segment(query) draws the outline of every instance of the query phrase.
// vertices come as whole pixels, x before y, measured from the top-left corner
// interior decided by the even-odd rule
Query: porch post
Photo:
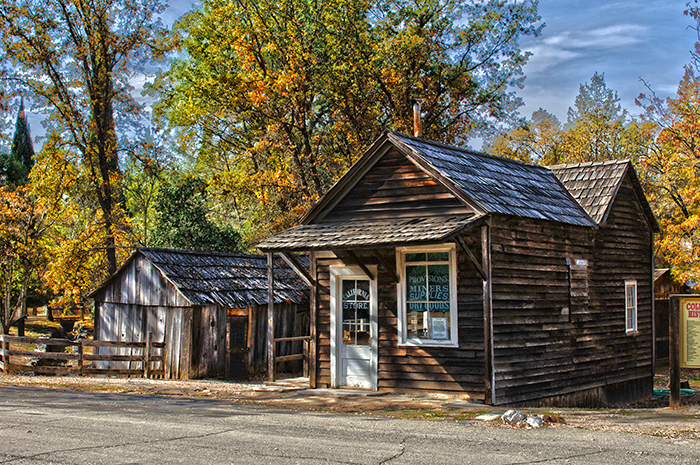
[[[495,402],[495,379],[494,375],[493,326],[492,301],[492,287],[491,276],[492,276],[491,263],[490,219],[481,229],[482,255],[482,267],[486,278],[483,282],[484,333],[485,383],[485,403],[493,405]]]
[[[271,251],[267,253],[268,277],[268,305],[267,314],[268,318],[267,337],[268,378],[269,382],[274,382],[276,377],[275,372],[275,353],[274,330],[274,255]]]
[[[317,311],[317,283],[316,256],[315,252],[309,252],[310,273],[313,279],[310,289],[309,314],[309,331],[310,339],[308,355],[309,379],[310,388],[315,389],[317,386],[317,341],[316,337],[317,331],[316,327]]]

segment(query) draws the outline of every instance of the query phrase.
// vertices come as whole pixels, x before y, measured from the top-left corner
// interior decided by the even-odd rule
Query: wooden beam
[[[317,332],[316,324],[317,318],[317,294],[318,290],[317,281],[317,274],[316,253],[311,251],[309,255],[311,276],[315,279],[312,280],[313,284],[310,289],[309,316],[309,333],[311,337],[309,345],[308,359],[309,381],[311,389],[317,388],[317,342],[316,338]]]
[[[481,227],[481,237],[483,268],[486,274],[486,278],[483,282],[484,333],[485,378],[485,403],[492,405],[496,404],[495,391],[494,360],[493,322],[492,303],[491,263],[491,247],[490,222],[487,223]]]
[[[280,254],[285,261],[299,276],[307,285],[312,286],[313,284],[313,279],[303,266],[294,255],[286,252],[280,252]]]
[[[680,379],[681,361],[680,352],[681,348],[680,341],[680,311],[681,297],[677,295],[670,296],[669,323],[669,332],[670,336],[669,345],[669,389],[670,393],[669,404],[669,408],[678,408],[680,405]]]
[[[267,315],[268,319],[267,336],[268,379],[269,381],[274,382],[276,377],[275,374],[275,354],[274,331],[274,254],[270,252],[267,253],[268,277],[268,304]]]
[[[455,241],[462,249],[467,255],[474,266],[482,278],[483,281],[487,281],[487,276],[483,268],[462,238],[459,235],[454,238]]]
[[[351,250],[347,250],[346,252],[347,254],[361,269],[372,281],[375,279],[374,274],[370,271],[362,260]]]
[[[378,252],[374,251],[373,254],[374,256],[377,260],[380,266],[382,266],[390,275],[395,283],[399,283],[399,278],[395,271],[395,267],[393,270],[392,268],[383,258]]]

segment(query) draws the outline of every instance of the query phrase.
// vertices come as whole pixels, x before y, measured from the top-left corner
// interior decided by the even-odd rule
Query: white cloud
[[[525,48],[533,53],[526,68],[526,74],[531,76],[540,73],[569,61],[576,60],[587,60],[603,54],[619,53],[635,45],[643,43],[649,35],[647,27],[634,24],[619,24],[587,30],[577,30],[564,32],[548,37],[536,39],[531,46]]]

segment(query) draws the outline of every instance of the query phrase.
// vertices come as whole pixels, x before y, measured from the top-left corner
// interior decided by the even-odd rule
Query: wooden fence
[[[31,372],[41,374],[58,374],[162,377],[165,357],[165,342],[152,342],[152,334],[148,333],[147,342],[98,341],[88,340],[71,341],[66,339],[22,337],[16,336],[0,335],[0,369],[6,373],[15,372]],[[119,369],[97,367],[94,362],[129,362],[129,368]],[[95,354],[95,348],[129,349],[130,354]],[[26,345],[46,346],[46,351],[35,351]],[[36,365],[28,364],[29,360],[37,361]],[[49,346],[54,351],[49,351]]]
[[[311,336],[298,336],[296,337],[290,337],[274,338],[275,345],[281,342],[302,342],[301,353],[287,355],[281,356],[277,356],[277,349],[276,346],[273,355],[274,359],[273,366],[278,362],[284,362],[302,360],[302,376],[307,377],[309,376],[309,347]]]

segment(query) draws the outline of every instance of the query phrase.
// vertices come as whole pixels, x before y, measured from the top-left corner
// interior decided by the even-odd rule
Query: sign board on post
[[[700,297],[689,295],[670,295],[669,327],[669,370],[670,408],[680,407],[680,367],[687,368],[700,367]]]
[[[692,298],[680,298],[680,320],[681,326],[680,330],[681,368],[700,368],[700,297]]]

